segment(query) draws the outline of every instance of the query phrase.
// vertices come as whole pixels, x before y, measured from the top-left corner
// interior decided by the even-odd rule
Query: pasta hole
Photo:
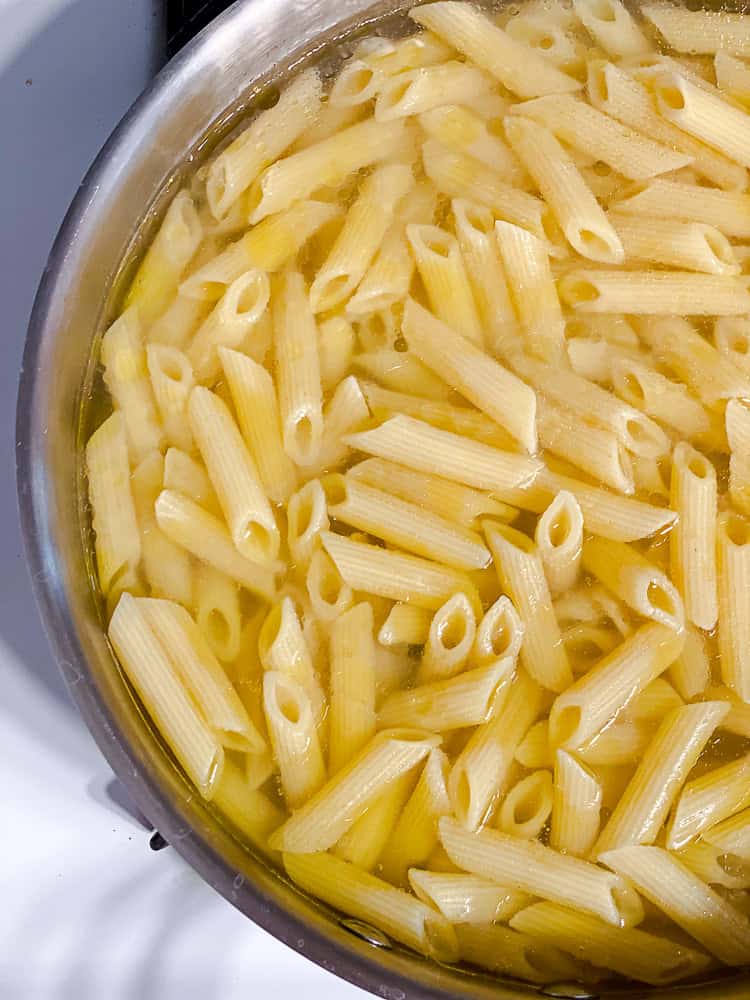
[[[731,335],[728,346],[733,353],[739,354],[744,356],[747,355],[750,348],[750,342],[747,335],[739,333],[736,333]]]
[[[608,241],[598,234],[589,229],[581,229],[578,233],[581,251],[596,258],[612,256],[613,248]]]
[[[342,298],[348,293],[351,283],[351,275],[347,274],[339,274],[331,277],[325,282],[315,284],[315,298],[318,311],[333,307]]]
[[[704,238],[707,246],[711,253],[721,262],[729,266],[736,265],[736,261],[731,246],[726,238],[720,232],[709,229],[704,231]]]
[[[518,825],[523,825],[530,822],[537,816],[539,809],[539,802],[534,794],[530,794],[525,797],[521,797],[513,806],[513,820]]]
[[[263,282],[259,274],[247,282],[238,296],[236,304],[236,313],[241,316],[256,312],[263,298]]]
[[[582,716],[581,707],[574,705],[564,707],[550,717],[550,742],[557,746],[566,744],[573,738],[579,727]]]
[[[459,773],[455,785],[455,805],[457,816],[465,818],[469,816],[471,803],[471,785],[466,771],[462,768]]]
[[[621,376],[620,380],[622,388],[627,394],[627,398],[640,404],[645,401],[645,392],[641,383],[637,375],[631,371],[625,371]]]
[[[484,212],[479,207],[471,206],[466,209],[465,214],[466,220],[473,229],[485,235],[489,235],[493,233],[494,229],[494,220],[492,214],[488,211]]]
[[[180,363],[180,359],[174,355],[163,352],[160,361],[160,367],[163,374],[172,381],[178,383],[187,382],[189,377],[189,373],[184,365]]]
[[[456,611],[447,618],[441,625],[438,631],[439,638],[442,645],[446,650],[451,650],[457,647],[462,643],[466,636],[466,622],[464,617],[460,612]]]
[[[336,605],[341,593],[341,583],[338,577],[334,571],[322,572],[319,582],[319,593],[322,600],[326,603],[332,605]]]
[[[411,81],[403,81],[392,86],[390,90],[382,92],[380,100],[386,109],[392,109],[398,106],[401,101],[405,98],[411,86]]]
[[[506,622],[501,621],[497,623],[490,636],[490,644],[493,655],[499,658],[507,652],[510,647],[511,641],[512,633]]]
[[[428,250],[438,256],[444,259],[450,258],[452,246],[447,240],[442,240],[438,238],[433,237],[425,240],[425,245]]]
[[[312,515],[312,504],[308,498],[304,498],[295,508],[290,519],[291,532],[295,538],[299,538],[305,534],[311,525]]]
[[[697,478],[703,480],[709,477],[710,473],[710,469],[708,461],[702,456],[695,455],[690,460],[687,467],[691,474]]]
[[[563,508],[552,521],[548,529],[548,536],[550,544],[555,548],[562,546],[569,538],[572,528],[568,511]]]
[[[750,525],[739,516],[730,514],[725,521],[725,533],[728,540],[736,546],[742,546],[750,544]]]
[[[360,95],[367,90],[374,78],[374,71],[368,67],[364,66],[347,75],[346,80],[346,85],[343,89],[343,96],[355,97]]]
[[[271,534],[266,527],[255,521],[249,521],[246,525],[242,535],[243,542],[257,549],[263,553],[268,554],[272,551],[273,545]]]
[[[261,204],[264,194],[260,181],[256,181],[251,186],[244,197],[247,211],[248,217],[252,217]]]
[[[750,864],[738,855],[731,853],[725,853],[717,856],[717,862],[719,866],[730,878],[745,879],[750,875]]]
[[[303,454],[308,454],[312,447],[314,439],[314,430],[312,421],[309,416],[305,415],[298,418],[294,425],[294,435],[298,453]]]
[[[209,635],[212,646],[225,647],[229,641],[231,630],[230,625],[224,613],[218,608],[212,608],[204,620],[204,627]]]
[[[665,105],[669,108],[675,110],[683,110],[685,106],[685,102],[682,93],[678,87],[668,86],[663,86],[658,88],[658,93]]]
[[[321,480],[321,484],[326,497],[327,504],[331,506],[343,503],[348,499],[347,486],[345,477],[340,474],[333,474],[325,477]]]
[[[648,583],[646,591],[646,600],[650,607],[667,615],[674,616],[676,612],[675,604],[673,596],[657,581],[653,580]]]
[[[290,724],[295,725],[299,723],[301,717],[300,706],[297,700],[292,697],[290,693],[281,691],[277,688],[277,706],[280,713]]]
[[[604,103],[608,101],[609,94],[605,68],[604,64],[596,64],[589,68],[588,84],[589,90],[598,100],[599,102]],[[597,161],[593,166],[595,173],[597,165],[603,161]]]
[[[563,298],[567,304],[572,305],[594,302],[600,297],[600,292],[592,282],[581,277],[568,275],[560,283],[560,289]]]
[[[544,34],[539,40],[538,43],[538,47],[545,51],[550,50],[554,47],[556,41],[554,37],[548,34]]]
[[[626,431],[630,438],[631,446],[650,446],[654,444],[654,436],[649,427],[644,425],[644,421],[639,417],[634,416],[628,419],[625,426]]]
[[[593,164],[592,169],[597,176],[604,178],[611,176],[612,172],[613,172],[611,166],[602,160],[598,160]],[[605,92],[606,90],[606,83],[605,85]]]

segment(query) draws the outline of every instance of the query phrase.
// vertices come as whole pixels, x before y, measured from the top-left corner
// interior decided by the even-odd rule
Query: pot
[[[398,32],[407,4],[394,0],[238,0],[169,63],[124,118],[98,156],[73,201],[52,250],[35,301],[24,354],[17,413],[17,467],[19,502],[29,565],[41,613],[67,685],[99,747],[141,811],[209,884],[268,932],[333,973],[387,1000],[512,1000],[533,995],[595,999],[599,994],[568,983],[539,990],[432,963],[391,943],[381,932],[342,917],[306,896],[242,844],[182,776],[137,705],[107,642],[103,612],[97,601],[81,447],[95,421],[98,338],[114,316],[140,247],[147,246],[174,191],[207,153],[268,90],[275,80],[353,29],[387,16],[389,29]],[[748,980],[734,977],[679,991],[680,1000],[728,1000],[748,996]],[[637,992],[638,998],[664,996],[673,991],[647,990]]]

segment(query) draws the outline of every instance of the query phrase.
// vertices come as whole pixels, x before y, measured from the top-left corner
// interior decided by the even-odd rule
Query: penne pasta
[[[630,880],[641,894],[666,914],[711,953],[727,964],[738,965],[745,963],[750,952],[750,922],[665,850],[651,846],[630,846],[607,852],[600,860],[622,876]]]
[[[746,807],[750,802],[750,789],[748,785],[748,774],[750,770],[750,756],[745,756],[705,773],[686,784],[675,807],[667,834],[666,846],[671,850],[679,850],[687,845],[707,829]]]
[[[512,148],[530,175],[555,216],[566,238],[574,250],[582,256],[601,263],[618,264],[624,260],[623,246],[618,235],[573,162],[551,131],[534,121],[518,116],[510,116],[505,123],[506,136]]]
[[[454,819],[446,817],[439,822],[440,839],[450,858],[464,870],[487,877],[498,883],[595,916],[616,927],[630,927],[641,921],[643,912],[639,897],[626,880],[581,859],[559,853],[533,840],[522,840],[488,829],[473,833],[462,828]]]
[[[338,771],[375,735],[376,723],[375,701],[376,693],[376,660],[373,636],[373,614],[370,604],[363,602],[349,609],[332,623],[329,640],[330,659],[329,764],[332,774]]]
[[[486,821],[506,783],[514,758],[515,751],[539,713],[542,699],[540,687],[523,672],[518,672],[512,681],[503,704],[498,704],[492,717],[474,732],[452,767],[448,784],[448,791],[455,816],[465,829],[474,830]]]
[[[187,604],[194,604],[195,614],[195,621],[215,656],[224,663],[232,662],[239,656],[241,647],[241,609],[239,589],[235,581],[206,564],[196,567],[193,579],[188,573],[188,582],[194,595]],[[176,566],[180,566],[179,559]]]
[[[558,282],[558,291],[562,302],[569,307],[584,312],[624,312],[636,315],[737,315],[750,311],[750,295],[740,279],[730,276],[671,271],[609,271],[577,270],[568,273]]]
[[[548,363],[558,362],[562,359],[564,350],[564,321],[549,262],[549,248],[547,244],[525,229],[505,221],[498,221],[495,226],[495,234],[527,349],[534,356]]]
[[[739,56],[750,55],[750,25],[745,14],[703,10],[692,11],[663,3],[648,3],[641,6],[642,14],[653,23],[670,47],[680,52],[701,53],[712,53],[722,49]]]
[[[469,104],[488,92],[490,85],[489,79],[475,67],[453,60],[442,63],[412,69],[391,76],[381,82],[375,101],[374,112],[375,120],[383,122],[423,113],[450,103]]]
[[[711,462],[685,442],[680,442],[673,452],[670,505],[678,514],[678,519],[670,535],[671,571],[675,584],[682,595],[687,619],[700,628],[709,631],[715,627],[718,618],[716,550],[717,484],[715,469]]]
[[[573,680],[552,604],[552,600],[537,547],[527,536],[512,528],[485,522],[485,533],[501,583],[518,610],[524,629],[520,653],[521,661],[531,677],[541,685],[554,691],[563,691]]]
[[[513,39],[480,11],[468,3],[456,2],[441,2],[415,8],[409,13],[413,20],[447,41],[481,68],[494,76],[508,89],[524,97],[577,90],[581,86],[577,81],[558,70],[527,46]]]
[[[417,766],[440,741],[439,737],[413,729],[380,732],[353,758],[331,778],[273,834],[270,843],[273,848],[283,850],[294,849],[294,853],[308,854],[327,849],[339,840],[364,812],[377,796],[401,775]]]
[[[537,770],[519,781],[507,792],[500,806],[496,825],[502,832],[514,837],[531,840],[538,839],[549,818],[553,808],[553,789],[552,778],[549,771]]]
[[[376,924],[398,941],[439,961],[452,962],[458,958],[458,948],[453,928],[443,916],[412,895],[393,887],[379,878],[329,854],[311,853],[284,853],[284,865],[290,878],[306,892],[311,893],[336,909],[356,919]]]
[[[622,243],[626,260],[642,260],[682,270],[694,271],[717,275],[736,275],[740,273],[740,266],[729,240],[717,228],[696,222],[684,222],[674,219],[650,219],[646,221],[635,216],[610,214],[609,219]]]
[[[744,238],[750,237],[750,196],[735,190],[720,190],[661,178],[657,178],[611,206],[615,211],[640,217],[677,219],[686,222],[696,222],[715,227],[726,236]]]
[[[648,40],[632,15],[620,0],[604,0],[600,3],[595,0],[574,0],[575,13],[588,31],[605,52],[614,57],[633,57],[650,53],[652,48]]]
[[[720,515],[717,528],[718,552],[718,592],[719,622],[718,636],[722,680],[745,702],[750,698],[750,667],[748,641],[750,634],[750,621],[747,616],[745,599],[750,571],[750,529],[745,519],[728,511]]]
[[[629,845],[654,843],[688,775],[714,732],[728,712],[727,703],[716,701],[676,708],[665,717],[593,848],[593,857],[599,857],[606,851]]]
[[[556,750],[554,761],[554,790],[551,813],[550,846],[557,850],[579,857],[588,857],[599,832],[602,797],[602,789],[596,777],[584,764],[571,754],[563,750]]]
[[[465,593],[475,608],[479,603],[475,589],[468,576],[461,571],[414,556],[353,540],[327,531],[321,534],[322,544],[343,579],[352,589],[398,601],[412,602],[421,608],[436,609],[457,592]]]
[[[466,338],[432,315],[410,297],[405,304],[402,331],[409,346],[424,363],[462,393],[466,398],[484,412],[521,443],[525,450],[534,455],[536,448],[536,400],[534,392],[517,377]]]
[[[553,746],[568,749],[579,747],[598,733],[622,711],[647,685],[664,671],[679,655],[684,641],[681,634],[659,623],[653,622],[642,626],[611,653],[558,697],[550,710],[549,732],[550,742]]]
[[[485,925],[507,920],[526,905],[530,898],[526,894],[499,886],[479,876],[448,872],[444,873],[411,868],[409,872],[409,882],[416,895],[426,903],[434,907],[452,923],[460,925],[466,924]]]
[[[616,928],[596,917],[549,902],[534,903],[517,913],[510,921],[512,929],[549,943],[593,965],[614,971],[627,978],[645,982],[658,986],[696,975],[707,967],[710,959],[700,951],[636,927]]]
[[[458,593],[435,612],[429,627],[420,664],[416,676],[417,684],[446,679],[462,671],[472,649],[476,633],[476,620],[470,603],[465,595]]]
[[[551,130],[562,141],[608,164],[622,175],[633,180],[644,180],[679,169],[690,163],[690,157],[645,137],[591,106],[569,94],[560,93],[517,104],[511,109],[513,113],[529,118]]]
[[[685,611],[680,593],[661,570],[634,549],[624,544],[600,538],[591,538],[583,545],[582,562],[584,570],[597,578],[610,590],[640,615],[678,631],[684,626]]]

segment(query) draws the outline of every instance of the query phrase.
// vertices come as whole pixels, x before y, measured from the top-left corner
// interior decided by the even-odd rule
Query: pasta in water
[[[184,775],[253,849],[269,855],[302,890],[423,955],[535,983],[633,981],[659,986],[750,963],[750,370],[747,354],[750,127],[750,17],[650,2],[629,10],[620,0],[538,0],[493,11],[466,2],[439,0],[410,10],[411,35],[360,39],[331,83],[313,65],[299,74],[176,195],[100,348],[112,412],[88,439],[85,456],[98,576],[111,641],[126,677]]]

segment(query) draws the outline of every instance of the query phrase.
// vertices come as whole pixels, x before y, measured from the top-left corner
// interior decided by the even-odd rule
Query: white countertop
[[[13,451],[16,385],[28,315],[49,248],[77,184],[114,125],[160,64],[163,32],[161,0],[0,0],[0,295],[2,326],[0,349],[0,782],[3,792],[0,828],[0,997],[10,1000],[231,1000],[241,998],[353,1000],[366,994],[322,971],[257,928],[207,886],[170,850],[149,851],[150,827],[139,822],[71,704],[52,660],[33,600],[22,553],[16,506]]]

